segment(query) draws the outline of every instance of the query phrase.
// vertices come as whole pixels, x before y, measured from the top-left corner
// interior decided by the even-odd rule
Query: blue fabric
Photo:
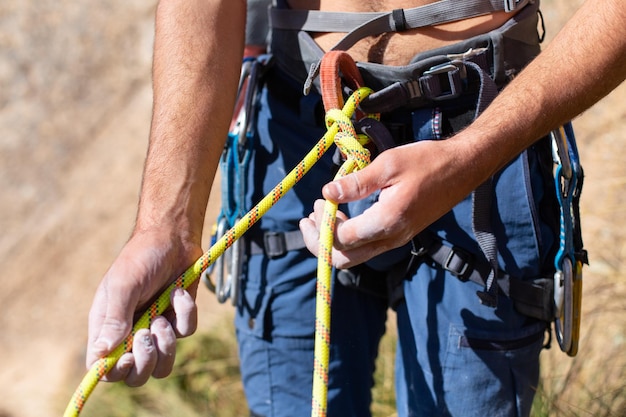
[[[487,341],[515,341],[544,332],[546,324],[523,316],[516,311],[508,298],[501,295],[496,309],[481,305],[475,292],[485,289],[472,282],[462,282],[444,270],[424,263],[404,285],[405,300],[397,309],[399,341],[396,362],[396,381],[398,416],[528,416],[539,377],[539,356],[543,341],[541,337],[523,346],[503,351],[474,349],[462,346],[461,337]],[[544,183],[538,168],[539,150],[531,148],[513,161],[494,178],[495,199],[491,221],[497,238],[500,266],[510,274],[523,278],[538,277],[555,237],[538,217],[537,208],[544,195]],[[472,252],[473,256],[480,258],[482,254],[473,236],[471,195],[429,228],[450,242]],[[415,140],[435,140],[453,134],[444,128],[450,124],[445,115],[458,113],[458,108],[449,106],[442,109],[427,109],[413,113]]]
[[[497,309],[482,306],[475,293],[483,288],[471,282],[462,282],[440,269],[423,262],[413,276],[404,281],[405,300],[397,310],[399,341],[398,345],[396,385],[399,416],[461,415],[466,416],[502,415],[528,416],[538,378],[541,340],[513,349],[493,351],[462,347],[462,337],[490,341],[515,341],[543,331],[545,324],[518,314],[506,297],[500,296]],[[312,385],[316,259],[302,249],[271,260],[257,254],[249,259],[235,319],[239,344],[243,384],[251,411],[256,415],[268,417],[310,415]],[[381,299],[335,284],[333,294],[332,337],[328,416],[361,417],[370,415],[371,391],[377,347],[385,329],[386,305]],[[537,277],[554,240],[550,227],[540,220],[539,207],[544,198],[544,183],[539,172],[539,151],[532,147],[495,176],[494,229],[499,242],[500,266],[518,277]],[[325,132],[310,110],[319,105],[319,97],[312,95],[292,104],[272,97],[264,88],[257,123],[257,148],[251,162],[247,200],[249,208],[276,185],[314,145]],[[330,153],[250,231],[251,237],[260,236],[263,231],[295,231],[299,220],[310,213],[323,185],[332,178],[332,162]],[[404,121],[414,140],[437,140],[452,133],[454,122],[446,119],[447,115],[463,113],[464,108],[446,107],[398,114],[398,121]],[[482,256],[471,232],[471,201],[469,197],[430,228],[441,237],[470,251],[477,257]],[[393,255],[379,257],[371,264],[382,272],[398,259],[395,251]],[[364,208],[356,204],[345,209],[352,214]],[[284,87],[289,88],[290,79],[284,78]]]
[[[237,332],[243,384],[250,409],[254,415],[269,417],[310,415],[312,394],[315,306],[315,291],[317,260],[305,248],[274,259],[268,259],[260,255],[252,256],[247,265],[246,277],[243,281],[235,321]],[[387,307],[384,299],[336,285],[333,289],[328,405],[328,416],[369,416],[374,365],[380,339],[384,333]],[[257,148],[251,162],[248,202],[249,207],[269,191],[292,169],[323,135],[324,130],[315,124],[308,111],[315,104],[309,96],[298,107],[307,110],[302,116],[293,108],[273,99],[264,90],[257,126]],[[262,230],[277,231],[295,230],[300,219],[312,211],[313,200],[320,197],[321,186],[332,178],[330,153],[304,179],[261,219],[250,235],[260,234]]]

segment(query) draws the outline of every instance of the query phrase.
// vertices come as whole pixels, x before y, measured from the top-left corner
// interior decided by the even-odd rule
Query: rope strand
[[[326,199],[322,221],[319,240],[318,263],[318,273],[316,291],[316,309],[313,387],[311,417],[326,417],[327,411],[328,376],[330,357],[330,342],[332,287],[332,250],[336,220],[337,204]],[[346,175],[358,168],[362,168],[369,163],[370,154],[359,142],[351,118],[353,111],[347,112],[353,105],[358,106],[361,100],[368,96],[371,91],[365,88],[361,88],[354,93],[346,103],[343,110],[331,109],[326,113],[326,125],[330,127],[339,125],[339,132],[334,135],[334,141],[346,159],[335,176],[336,179]]]

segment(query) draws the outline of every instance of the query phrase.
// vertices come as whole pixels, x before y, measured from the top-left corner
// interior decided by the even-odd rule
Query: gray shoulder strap
[[[520,9],[533,0],[441,0],[434,3],[408,9],[398,9],[387,12],[367,12],[361,13],[284,9],[274,7],[270,8],[270,27],[275,29],[298,30],[309,32],[343,32],[348,33],[331,49],[336,50],[345,50],[349,48],[362,38],[388,32],[396,32],[455,21],[500,11],[505,11],[509,12]]]

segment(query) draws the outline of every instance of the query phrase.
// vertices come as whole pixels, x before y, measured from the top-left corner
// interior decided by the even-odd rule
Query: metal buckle
[[[469,253],[455,246],[453,246],[450,250],[446,259],[442,265],[443,268],[451,273],[461,281],[464,282],[469,279],[469,272],[472,265],[472,255]],[[461,268],[454,268],[450,265],[458,266],[459,262],[463,263],[462,264]]]
[[[460,82],[468,76],[464,65],[461,61],[449,61],[432,67],[428,70],[424,72],[420,78],[420,88],[424,96],[428,97],[436,101],[452,99],[459,97],[461,94]],[[442,92],[438,96],[432,97],[427,93],[429,90],[425,80],[421,77],[438,76],[441,75],[446,75],[446,77],[440,77],[440,80],[446,80],[450,90],[445,91],[441,88]]]
[[[286,243],[285,234],[281,232],[267,232],[263,234],[264,247],[265,255],[271,259],[277,258],[283,255],[287,252],[287,247]]]

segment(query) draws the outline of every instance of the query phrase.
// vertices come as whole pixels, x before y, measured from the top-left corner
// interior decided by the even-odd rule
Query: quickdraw
[[[555,270],[554,279],[555,333],[561,350],[571,356],[576,356],[578,349],[582,292],[582,265],[586,262],[586,255],[582,249],[582,240],[580,236],[579,218],[577,210],[579,197],[582,189],[583,173],[580,163],[571,125],[569,123],[551,133],[554,163],[556,164],[555,177],[555,183],[560,209],[560,245],[554,261]]]
[[[213,242],[220,238],[244,216],[247,210],[243,205],[245,199],[246,189],[245,185],[250,160],[254,146],[254,126],[253,119],[258,101],[258,84],[264,70],[269,64],[271,58],[268,54],[257,57],[247,58],[243,60],[237,96],[237,107],[220,162],[221,174],[221,210],[218,216]],[[209,289],[216,294],[216,298],[220,303],[224,303],[230,298],[232,306],[237,304],[240,281],[245,254],[245,243],[243,239],[238,239],[215,263],[212,267],[203,273],[202,280]],[[215,284],[211,279],[212,274],[215,278]]]
[[[361,87],[348,99],[342,110],[333,111],[332,116],[327,117],[327,131],[324,135],[296,167],[291,170],[280,183],[275,186],[265,197],[220,237],[216,241],[200,258],[173,282],[141,316],[136,322],[127,338],[106,357],[101,358],[92,365],[73,394],[64,413],[64,417],[77,417],[100,380],[112,369],[123,354],[130,351],[132,347],[134,334],[140,329],[149,328],[154,318],[163,314],[170,305],[171,292],[178,288],[187,288],[194,282],[221,256],[303,177],[334,143],[336,136],[340,138],[348,136],[353,137],[350,120],[362,99],[368,96],[371,90]],[[313,401],[319,405],[315,415],[324,416],[326,412],[326,395]],[[346,139],[347,145],[341,145],[347,152],[353,145],[358,149],[357,145]],[[325,376],[321,378],[327,382],[328,356],[326,355]],[[330,285],[328,285],[326,298],[330,297]],[[329,333],[326,332],[325,340],[329,342]],[[318,363],[323,366],[324,358]],[[329,230],[331,240],[333,229]],[[328,313],[327,323],[331,320]],[[328,283],[328,277],[323,280]],[[329,246],[332,247],[332,239]],[[327,392],[327,388],[321,390]],[[350,160],[349,165],[354,163]]]

